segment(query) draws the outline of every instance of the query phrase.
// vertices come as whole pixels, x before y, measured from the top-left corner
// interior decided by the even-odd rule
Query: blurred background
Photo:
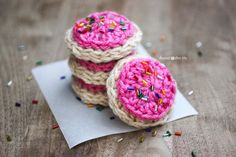
[[[197,156],[235,156],[236,152],[236,116],[236,45],[236,0],[202,0],[198,1],[182,0],[145,0],[70,0],[66,1],[60,0],[0,0],[0,107],[0,156],[119,156],[191,156],[191,150],[196,151]],[[68,54],[64,41],[65,31],[71,27],[77,19],[84,17],[92,12],[105,10],[112,10],[122,14],[138,24],[144,33],[142,43],[151,55],[167,65],[177,82],[179,90],[183,93],[201,115],[171,123],[159,128],[160,132],[168,130],[182,130],[183,136],[178,139],[173,137],[166,140],[168,151],[156,147],[152,144],[151,139],[147,139],[145,145],[140,146],[136,140],[143,132],[128,133],[121,136],[128,139],[121,145],[113,142],[119,135],[106,137],[84,143],[69,151],[60,129],[52,130],[50,126],[56,122],[36,83],[31,77],[31,69],[40,64],[45,64],[68,58]],[[31,105],[31,99],[36,99],[40,102],[38,106]],[[16,101],[22,104],[20,108],[15,106]]]

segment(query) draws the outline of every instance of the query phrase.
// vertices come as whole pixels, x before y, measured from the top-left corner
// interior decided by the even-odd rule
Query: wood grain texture
[[[236,152],[236,68],[236,2],[232,0],[225,1],[221,0],[192,1],[186,0],[177,1],[173,0],[148,1],[138,0],[127,1],[107,0],[88,0],[84,1],[80,0],[69,1],[55,0],[26,0],[18,1],[10,0],[6,1],[0,0],[0,100],[0,157],[20,156],[25,157],[58,156],[78,156],[82,157],[95,156],[99,157],[108,156],[133,156],[167,156],[186,157],[191,156],[191,151],[195,149],[197,156],[217,156],[222,157],[235,156]],[[70,27],[76,19],[85,16],[92,11],[114,10],[123,14],[137,23],[144,32],[143,43],[150,42],[154,45],[149,50],[157,49],[160,56],[165,57],[176,56],[188,58],[181,60],[162,60],[170,69],[178,83],[178,87],[201,115],[170,123],[158,129],[158,137],[152,137],[147,133],[140,131],[132,133],[110,136],[86,142],[70,150],[59,128],[52,131],[51,126],[56,122],[35,81],[26,82],[26,78],[38,60],[42,60],[44,64],[64,59],[68,57],[63,39],[66,29]],[[164,144],[160,136],[166,130],[183,132],[183,136],[166,138]],[[203,44],[201,48],[202,57],[198,56],[195,43],[200,40]],[[138,138],[142,135],[146,136],[144,143],[138,144]],[[31,99],[39,99],[39,105],[31,105]],[[166,36],[166,42],[160,42],[161,34]],[[120,144],[115,141],[121,137],[125,138]],[[6,141],[6,135],[11,136],[12,142]],[[13,81],[12,86],[8,87],[6,85],[9,80]],[[190,89],[195,93],[190,96],[186,95]],[[20,102],[22,107],[15,107],[15,102]],[[21,58],[25,55],[29,56],[26,61]],[[23,44],[25,48],[18,47]]]

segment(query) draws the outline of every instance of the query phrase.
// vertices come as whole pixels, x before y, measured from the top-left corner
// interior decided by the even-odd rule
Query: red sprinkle
[[[181,136],[182,134],[182,132],[178,131],[176,132],[175,133],[176,136]]]
[[[38,104],[38,100],[32,100],[32,104]]]
[[[53,129],[59,128],[59,125],[57,124],[53,124],[52,126],[52,130]]]

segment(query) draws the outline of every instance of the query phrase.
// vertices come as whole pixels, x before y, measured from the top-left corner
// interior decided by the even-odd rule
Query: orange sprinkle
[[[117,25],[115,21],[112,21],[112,25],[116,26]]]
[[[163,43],[166,41],[166,36],[165,35],[161,35],[160,38],[160,42]]]
[[[165,93],[167,92],[163,89],[161,90],[163,95],[167,94]]]
[[[154,75],[155,76],[157,76],[157,72],[155,70]]]
[[[146,65],[148,65],[147,62],[143,61],[140,63],[145,66]]]
[[[143,83],[146,87],[147,83],[145,80],[142,80]]]
[[[161,97],[158,101],[158,103],[160,106],[163,102],[163,99]]]
[[[153,57],[154,56],[157,56],[158,54],[158,52],[155,48],[152,52]]]
[[[182,132],[178,131],[176,132],[175,133],[176,136],[181,136],[182,134]]]
[[[52,126],[52,130],[53,129],[59,128],[59,125],[57,124],[53,124]]]

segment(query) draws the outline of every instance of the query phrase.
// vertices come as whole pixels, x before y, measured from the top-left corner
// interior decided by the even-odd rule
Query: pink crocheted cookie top
[[[159,120],[165,116],[172,106],[174,102],[176,91],[176,83],[168,70],[164,65],[157,61],[151,59],[145,58],[140,59],[135,59],[123,65],[122,69],[120,73],[119,78],[116,83],[117,87],[117,92],[119,101],[123,106],[125,111],[129,113],[134,117],[141,120],[148,120],[146,121],[152,120],[156,121]]]
[[[97,50],[106,50],[121,46],[122,45],[126,42],[128,38],[132,37],[136,30],[132,22],[130,21],[125,17],[115,12],[107,11],[103,11],[105,12],[98,12],[90,14],[88,17],[78,20],[73,27],[73,38],[78,44],[80,46],[83,48],[91,48]]]
[[[105,63],[96,63],[89,61],[87,61],[76,58],[76,63],[81,66],[84,67],[89,70],[95,72],[110,72],[113,68],[115,65],[117,61],[115,60]]]
[[[77,77],[73,77],[74,80],[76,84],[80,86],[82,88],[86,89],[91,92],[95,93],[100,92],[106,92],[106,86],[104,85],[97,85],[89,84],[85,82],[81,79]]]

